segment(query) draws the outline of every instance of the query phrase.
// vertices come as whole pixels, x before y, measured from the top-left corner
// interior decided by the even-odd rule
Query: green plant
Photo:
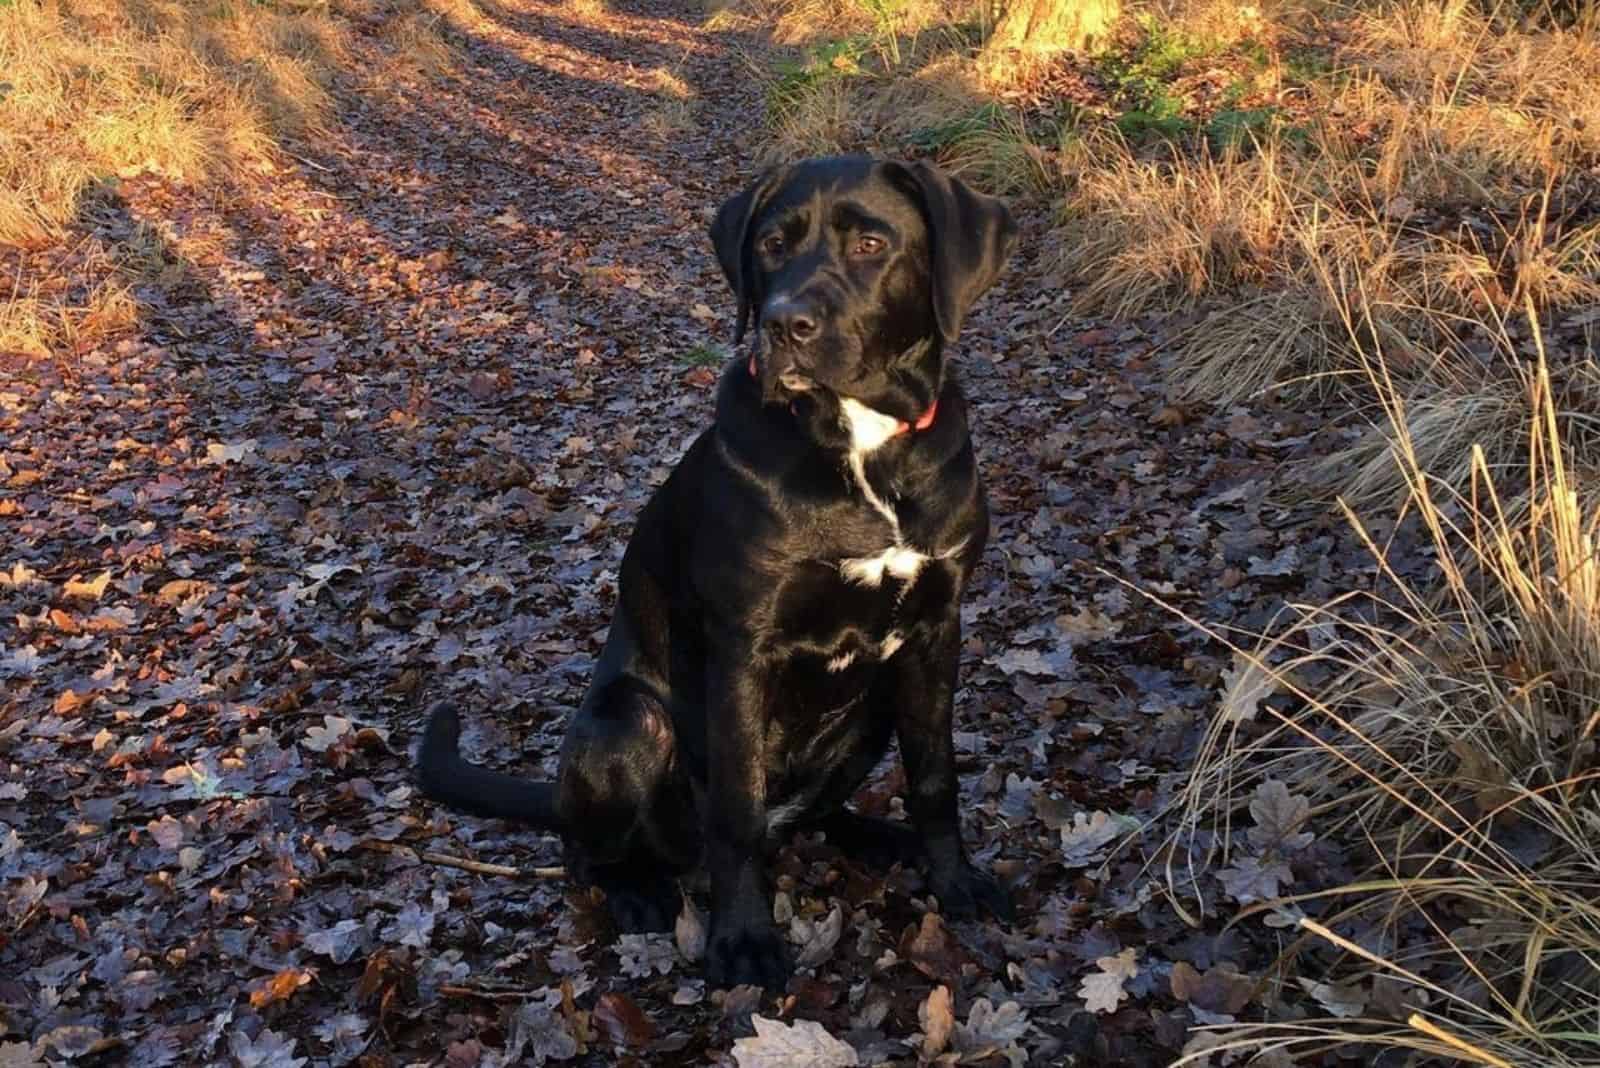
[[[879,49],[889,66],[898,67],[901,62],[898,31],[900,17],[909,0],[855,0],[873,20]]]
[[[1276,107],[1269,107],[1241,109],[1230,107],[1218,112],[1205,124],[1204,133],[1212,149],[1218,152],[1237,151],[1261,140],[1281,121],[1281,110]]]
[[[1156,86],[1147,94],[1141,104],[1125,111],[1116,119],[1116,125],[1123,134],[1134,139],[1153,137],[1171,140],[1177,139],[1192,127],[1191,121],[1184,117],[1183,101],[1168,94],[1163,87]]]
[[[1186,33],[1180,29],[1162,23],[1153,16],[1145,15],[1138,21],[1145,35],[1134,53],[1133,66],[1135,72],[1149,78],[1164,80],[1176,75],[1188,60],[1217,54],[1222,50],[1219,42]]]
[[[680,358],[681,362],[691,367],[719,367],[726,361],[727,355],[721,348],[708,344],[702,344],[688,350]]]
[[[976,134],[995,129],[1004,121],[1004,110],[998,103],[990,102],[980,106],[968,115],[913,130],[906,138],[909,143],[925,152],[936,153],[944,151]]]
[[[868,42],[859,37],[853,36],[837,40],[824,42],[805,50],[801,59],[782,62],[776,68],[767,95],[768,120],[779,120],[793,110],[820,87],[828,82],[861,74],[860,61],[867,51]]]
[[[1305,86],[1335,74],[1336,68],[1329,53],[1318,49],[1303,48],[1292,50],[1284,55],[1282,65],[1284,80]]]

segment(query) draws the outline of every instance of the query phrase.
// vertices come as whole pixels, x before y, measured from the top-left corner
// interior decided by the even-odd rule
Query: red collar
[[[902,421],[898,422],[893,437],[911,430],[926,431],[931,427],[936,419],[938,401],[936,397],[927,409],[912,425]],[[749,375],[753,378],[757,377],[758,371],[755,357],[753,353],[749,358],[747,366]]]
[[[937,414],[938,402],[936,397],[926,411],[912,424],[908,424],[903,421],[899,423],[895,433],[897,435],[912,429],[919,431],[925,431],[933,425]]]

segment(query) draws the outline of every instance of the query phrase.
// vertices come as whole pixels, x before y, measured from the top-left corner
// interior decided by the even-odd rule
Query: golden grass
[[[1569,29],[1515,31],[1461,0],[1402,0],[1345,13],[1339,77],[1311,83],[1313,124],[1289,137],[1272,133],[1236,152],[1156,153],[1101,134],[1058,154],[1062,264],[1073,278],[1076,310],[1127,317],[1200,304],[1226,309],[1185,337],[1173,376],[1189,396],[1231,402],[1278,382],[1360,377],[1336,323],[1349,312],[1402,359],[1404,338],[1425,346],[1453,343],[1472,327],[1492,333],[1496,319],[1530,298],[1542,314],[1580,308],[1600,300],[1600,226],[1562,222],[1595,193],[1590,169],[1600,150],[1600,26],[1593,19]],[[1270,39],[1281,34],[1202,16],[1214,3],[1183,5],[1190,33]],[[1469,215],[1474,224],[1440,228],[1429,216]]]
[[[971,21],[983,25],[989,24],[991,5],[985,0],[881,0],[873,4],[858,0],[759,0],[755,5],[763,23],[771,27],[773,40],[784,45],[805,44],[828,38],[838,38],[854,34],[909,37],[913,38],[927,31],[955,22]]]
[[[381,77],[368,59],[356,65],[351,48],[358,23],[375,31],[385,52],[384,79],[400,73],[429,76],[453,69],[453,52],[443,24],[473,12],[469,0],[419,0],[380,10],[360,0],[304,4],[264,4],[233,0],[62,0],[50,3],[18,3],[0,9],[0,68],[8,85],[0,115],[0,243],[41,255],[74,275],[64,279],[15,276],[0,313],[0,351],[39,354],[75,350],[133,323],[136,311],[126,285],[103,271],[161,279],[171,272],[146,270],[139,249],[100,249],[93,263],[55,254],[74,242],[86,194],[102,183],[149,172],[193,187],[256,170],[270,173],[278,146],[326,134],[333,120],[332,81],[342,69],[368,87]]]
[[[1278,148],[1270,145],[1251,155],[1206,156],[1179,164],[1142,158],[1114,132],[1073,147],[1060,164],[1071,191],[1061,204],[1061,264],[1083,282],[1074,297],[1080,310],[1131,316],[1160,307],[1184,306],[1212,293],[1264,285],[1273,277],[1297,219],[1297,203],[1283,181]]]
[[[265,159],[274,138],[302,136],[323,127],[331,107],[325,80],[340,51],[340,32],[328,15],[313,10],[286,14],[265,6],[162,3],[133,5],[108,0],[98,3],[13,5],[0,14],[0,65],[11,84],[0,134],[0,242],[36,245],[59,235],[76,211],[80,193],[98,178],[151,171],[182,180],[201,180],[223,163],[251,165]]]
[[[55,352],[75,352],[101,338],[124,330],[136,321],[137,307],[126,285],[110,280],[98,283],[82,298],[70,300],[15,293],[0,306],[0,354],[43,357]]]
[[[1376,981],[1391,985],[1390,1009],[1284,1023],[1241,1023],[1211,1030],[1178,1065],[1218,1051],[1307,1050],[1359,1042],[1518,1068],[1600,1064],[1593,1028],[1600,980],[1600,757],[1600,507],[1580,494],[1571,450],[1559,431],[1558,394],[1540,346],[1516,404],[1525,445],[1522,465],[1497,465],[1479,444],[1464,448],[1462,464],[1443,476],[1433,473],[1422,434],[1443,432],[1413,411],[1381,359],[1366,364],[1390,433],[1389,461],[1407,489],[1406,513],[1416,517],[1437,555],[1440,590],[1417,588],[1387,567],[1384,551],[1354,512],[1348,513],[1396,594],[1382,600],[1352,594],[1323,607],[1300,607],[1294,624],[1254,649],[1236,649],[1275,690],[1293,698],[1258,727],[1219,715],[1185,793],[1188,827],[1215,826],[1224,854],[1243,847],[1226,830],[1257,784],[1274,777],[1309,799],[1312,816],[1302,829],[1355,844],[1358,880],[1262,906],[1299,923],[1304,935],[1284,954],[1283,969],[1352,988],[1371,1002]],[[1329,684],[1305,686],[1310,664],[1334,669]],[[1203,883],[1175,879],[1177,893]],[[1364,931],[1360,946],[1345,935]]]

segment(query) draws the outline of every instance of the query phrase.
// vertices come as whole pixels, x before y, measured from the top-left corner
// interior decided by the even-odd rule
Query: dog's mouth
[[[779,377],[779,383],[785,388],[793,392],[807,392],[814,388],[816,384],[810,377],[798,371],[791,369],[783,372]]]

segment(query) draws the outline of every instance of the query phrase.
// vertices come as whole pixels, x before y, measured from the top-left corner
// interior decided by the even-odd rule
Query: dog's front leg
[[[713,665],[707,687],[707,740],[708,772],[705,814],[705,858],[712,889],[712,915],[707,950],[707,976],[715,986],[755,984],[777,992],[785,988],[790,971],[783,945],[772,919],[772,903],[763,868],[763,850],[766,833],[766,783],[763,747],[767,728],[767,675],[753,653],[724,648],[722,663]]]
[[[941,623],[932,642],[905,644],[890,664],[894,672],[897,733],[908,782],[907,808],[922,838],[928,877],[942,909],[953,916],[972,916],[982,907],[1003,920],[1012,917],[1009,896],[991,875],[972,867],[962,842],[958,814],[958,786],[953,747],[953,702],[959,663],[960,632],[959,617],[952,611],[951,617]]]

